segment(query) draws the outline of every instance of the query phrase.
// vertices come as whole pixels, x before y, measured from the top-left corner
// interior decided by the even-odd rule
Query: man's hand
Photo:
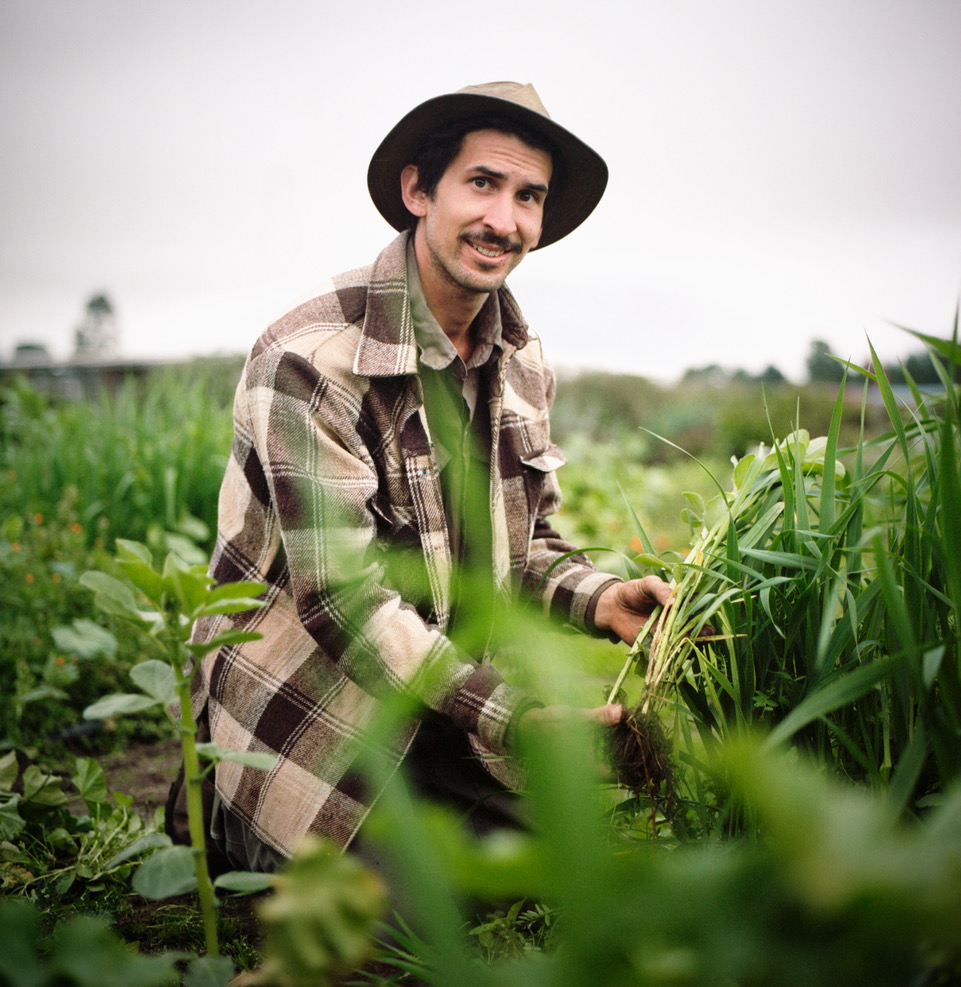
[[[668,606],[671,601],[673,591],[669,584],[655,576],[647,576],[640,579],[614,584],[603,592],[597,604],[595,614],[595,624],[598,629],[611,631],[616,634],[627,644],[633,645],[641,629],[649,618],[654,608],[658,606]]]
[[[619,704],[609,704],[591,709],[580,708],[564,705],[555,705],[529,709],[521,715],[516,727],[518,741],[522,746],[529,737],[539,735],[561,734],[568,729],[572,722],[586,723],[601,728],[611,727],[619,723],[623,715],[623,707]]]

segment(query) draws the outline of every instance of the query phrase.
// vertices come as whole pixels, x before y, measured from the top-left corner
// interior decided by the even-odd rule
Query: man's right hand
[[[619,723],[623,715],[623,707],[619,704],[609,704],[591,709],[585,709],[562,705],[555,705],[530,709],[523,713],[517,724],[517,735],[521,744],[528,737],[539,733],[543,735],[548,732],[563,729],[573,722],[587,722],[602,727],[611,727]]]

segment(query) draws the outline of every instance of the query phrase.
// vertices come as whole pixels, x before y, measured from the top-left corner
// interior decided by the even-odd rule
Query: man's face
[[[433,198],[420,193],[414,212],[420,217],[415,236],[421,277],[449,290],[453,286],[468,292],[485,294],[498,289],[540,237],[545,199],[553,168],[549,153],[532,148],[515,137],[491,130],[481,130],[466,135],[461,149],[439,181]]]

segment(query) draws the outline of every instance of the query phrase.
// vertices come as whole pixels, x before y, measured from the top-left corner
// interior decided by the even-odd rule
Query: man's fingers
[[[621,721],[623,714],[623,706],[619,704],[610,704],[599,707],[587,711],[588,718],[600,726],[613,726]]]

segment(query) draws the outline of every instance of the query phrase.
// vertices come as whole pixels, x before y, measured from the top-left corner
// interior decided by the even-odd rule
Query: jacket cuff
[[[597,605],[602,594],[611,586],[624,581],[616,577],[612,577],[594,590],[589,600],[584,613],[584,629],[589,635],[600,638],[606,638],[614,643],[618,643],[622,640],[619,635],[611,631],[599,629],[596,624],[595,617]]]
[[[544,703],[530,696],[524,696],[516,707],[507,726],[504,736],[504,747],[509,754],[517,751],[517,730],[519,721],[523,714],[532,709],[545,707]]]

